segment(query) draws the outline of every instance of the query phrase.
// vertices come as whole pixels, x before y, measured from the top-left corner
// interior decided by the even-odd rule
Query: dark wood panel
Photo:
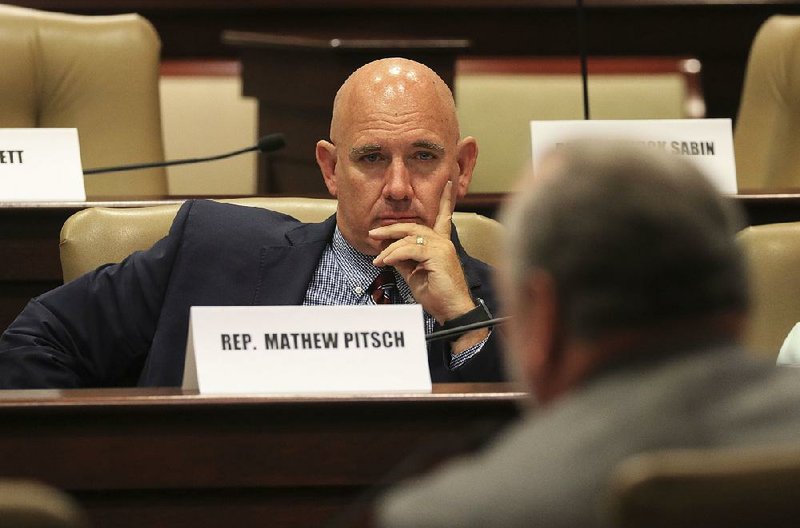
[[[259,159],[258,194],[283,193],[305,194],[326,192],[312,148],[320,138],[328,138],[334,97],[342,83],[360,65],[385,56],[403,56],[428,64],[448,85],[453,86],[456,55],[468,49],[469,41],[459,39],[424,39],[404,40],[289,37],[262,33],[225,31],[223,41],[240,49],[242,64],[242,90],[245,95],[254,96],[259,102],[259,137],[279,130],[286,137],[286,146],[281,151]]]
[[[239,527],[302,528],[323,526],[359,493],[363,488],[350,489],[342,487],[336,490],[322,489],[258,490],[247,489],[231,490],[192,490],[184,492],[165,490],[122,492],[80,492],[72,494],[89,513],[94,527],[133,528],[192,528],[232,526]]]
[[[487,9],[521,7],[526,8],[557,7],[575,7],[575,0],[115,0],[114,6],[119,9],[205,9],[225,7],[232,10],[257,8],[271,9],[301,10],[327,8],[344,9],[389,8],[404,10],[415,10],[421,8],[466,8]],[[793,4],[796,0],[584,0],[584,4],[588,7],[652,6],[697,5],[742,6],[769,4]],[[43,9],[82,10],[108,8],[107,3],[100,0],[17,0],[14,4]]]
[[[0,457],[0,475],[40,479],[71,492],[89,512],[95,527],[156,526],[316,526],[348,504],[364,489],[375,484],[410,453],[428,451],[430,461],[437,461],[459,452],[459,439],[468,438],[477,426],[483,435],[517,416],[517,404],[525,397],[508,385],[438,385],[433,394],[317,398],[243,397],[228,398],[185,395],[178,390],[0,391],[0,452],[15,455]]]
[[[0,259],[0,279],[5,281],[25,279],[32,280],[48,280],[59,277],[61,272],[58,262],[58,244],[53,245],[53,232],[59,233],[65,219],[76,210],[71,208],[43,209],[32,207],[8,208],[0,207],[0,241],[2,245],[4,258]],[[25,263],[20,267],[19,262]]]

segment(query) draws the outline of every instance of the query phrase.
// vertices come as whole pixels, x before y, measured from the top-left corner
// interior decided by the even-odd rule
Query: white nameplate
[[[800,367],[800,323],[796,323],[785,339],[780,349],[777,364],[783,366]]]
[[[0,128],[0,201],[82,201],[86,200],[77,128]]]
[[[635,120],[531,121],[532,159],[535,168],[545,152],[561,144],[580,138],[611,138],[634,142],[662,150],[692,160],[704,172],[722,194],[737,194],[736,172],[730,119],[674,119],[670,120]]]
[[[421,305],[384,305],[380,306],[287,306],[191,307],[183,385],[184,390],[197,390],[202,394],[281,393],[288,394],[406,392],[431,392],[431,384],[424,330],[424,320]]]

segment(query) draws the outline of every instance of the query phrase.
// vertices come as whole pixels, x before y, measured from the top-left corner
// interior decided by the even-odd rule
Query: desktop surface
[[[100,389],[0,391],[0,473],[6,477],[39,479],[69,492],[87,512],[94,527],[161,526],[316,526],[328,521],[366,490],[379,484],[386,474],[413,453],[425,453],[427,462],[435,462],[461,452],[458,445],[463,439],[495,431],[519,415],[519,404],[527,397],[509,384],[436,384],[432,394],[281,396],[258,395],[229,397],[187,393],[179,389]]]

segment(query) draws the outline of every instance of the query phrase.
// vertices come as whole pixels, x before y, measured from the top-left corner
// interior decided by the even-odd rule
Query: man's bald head
[[[337,225],[346,240],[361,253],[375,256],[388,245],[388,241],[370,237],[370,230],[392,224],[417,224],[433,227],[436,222],[444,192],[450,193],[445,202],[452,212],[453,203],[467,192],[478,154],[477,142],[471,137],[460,138],[452,93],[439,76],[425,65],[407,59],[392,58],[374,61],[358,69],[345,81],[335,97],[329,141],[319,140],[316,147],[317,161],[329,193],[338,199]]]
[[[374,61],[363,66],[350,75],[335,96],[330,132],[330,137],[334,144],[347,130],[353,122],[358,121],[364,113],[384,112],[394,114],[410,111],[427,112],[441,122],[452,135],[451,139],[456,142],[459,137],[459,129],[453,95],[446,83],[430,68],[420,63],[405,58],[387,58]]]

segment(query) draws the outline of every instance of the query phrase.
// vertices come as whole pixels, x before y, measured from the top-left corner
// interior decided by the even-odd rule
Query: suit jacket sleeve
[[[499,334],[501,329],[494,329],[481,350],[460,367],[451,370],[448,365],[450,361],[450,345],[446,340],[431,342],[429,353],[429,366],[433,383],[471,382],[500,382],[506,380],[504,365],[501,355],[500,341]]]
[[[507,380],[501,352],[501,344],[500,339],[501,327],[493,329],[487,341],[479,352],[460,367],[451,370],[449,366],[450,362],[450,344],[445,340],[431,342],[429,350],[429,366],[433,383],[465,382],[498,382]],[[456,239],[456,246],[461,258],[471,291],[472,296],[482,298],[493,315],[497,313],[499,309],[494,289],[490,278],[491,270],[488,265],[467,255]],[[441,329],[437,326],[434,330]]]
[[[180,209],[168,235],[147,251],[134,253],[119,264],[103,266],[73,281],[31,300],[26,307],[0,338],[0,389],[29,388],[61,388],[134,385],[151,344],[156,328],[167,283],[192,203],[187,201]]]

